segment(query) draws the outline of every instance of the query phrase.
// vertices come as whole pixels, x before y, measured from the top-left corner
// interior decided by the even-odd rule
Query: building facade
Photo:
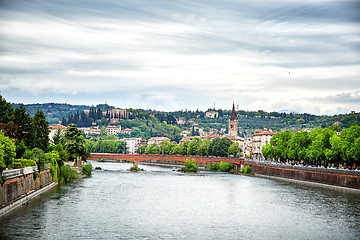
[[[251,157],[254,159],[260,160],[264,160],[264,158],[262,154],[262,147],[270,143],[271,138],[276,134],[276,132],[272,132],[272,130],[268,130],[264,128],[263,130],[255,132],[252,137],[252,142]]]
[[[109,126],[105,128],[106,135],[115,135],[121,132],[121,127],[120,125],[118,126]]]
[[[128,154],[136,154],[138,149],[142,144],[146,144],[146,141],[142,140],[141,136],[136,138],[123,138],[122,140],[126,142],[126,149],[125,153]]]

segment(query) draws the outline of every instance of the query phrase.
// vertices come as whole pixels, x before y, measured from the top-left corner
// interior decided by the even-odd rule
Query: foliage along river
[[[195,174],[184,174],[167,167],[139,165],[147,171],[134,173],[128,171],[130,163],[108,163],[92,162],[93,167],[100,166],[104,170],[94,170],[92,178],[87,178],[65,185],[60,185],[38,198],[31,200],[27,206],[22,206],[0,219],[0,239],[202,239],[360,239],[360,195],[341,192],[260,178],[220,173],[202,172]]]

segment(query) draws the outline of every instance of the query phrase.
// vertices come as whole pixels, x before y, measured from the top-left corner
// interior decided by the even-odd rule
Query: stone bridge
[[[155,155],[133,154],[125,154],[103,153],[91,153],[91,157],[87,158],[87,160],[103,159],[120,160],[124,160],[134,162],[144,162],[153,163],[166,164],[179,165],[183,165],[187,159],[194,160],[199,167],[207,167],[211,163],[215,163],[226,162],[233,163],[236,170],[240,168],[244,163],[244,159],[234,158],[211,157],[191,156],[167,155]]]

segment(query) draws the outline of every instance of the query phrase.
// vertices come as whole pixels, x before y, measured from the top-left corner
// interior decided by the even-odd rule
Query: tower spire
[[[234,102],[233,103],[232,112],[230,120],[232,121],[236,120],[236,116]]]

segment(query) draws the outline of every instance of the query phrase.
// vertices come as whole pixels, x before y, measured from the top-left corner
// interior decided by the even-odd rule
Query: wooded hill
[[[122,119],[118,124],[124,128],[128,127],[135,128],[135,134],[143,137],[160,136],[166,136],[173,137],[178,134],[182,130],[187,130],[192,131],[192,134],[197,135],[197,131],[194,131],[194,127],[202,128],[207,132],[211,129],[227,129],[228,121],[231,115],[231,111],[227,110],[215,110],[219,113],[219,117],[214,119],[206,118],[204,111],[184,111],[164,112],[152,110],[134,109],[125,109],[132,114]],[[257,111],[236,111],[239,124],[239,134],[243,136],[253,133],[257,130],[264,128],[272,129],[273,131],[290,130],[296,130],[304,128],[328,127],[333,125],[336,121],[340,129],[349,128],[352,123],[356,123],[360,126],[360,114],[345,114],[330,116],[325,115],[321,116],[305,113],[300,114],[296,113],[291,113],[267,112],[261,110]],[[43,111],[50,123],[58,123],[65,119],[65,124],[75,123],[79,126],[86,126],[90,127],[93,121],[98,125],[105,126],[110,123],[106,117],[101,118],[98,116],[90,120],[85,118],[84,110],[96,109],[96,111],[110,111],[116,107],[105,104],[101,104],[94,107],[83,105],[75,105],[55,103],[46,103],[42,104],[26,104],[25,107],[32,116],[38,109]],[[177,124],[176,119],[184,120],[185,124]],[[12,104],[16,107],[20,104]],[[168,126],[169,124],[174,126]]]

